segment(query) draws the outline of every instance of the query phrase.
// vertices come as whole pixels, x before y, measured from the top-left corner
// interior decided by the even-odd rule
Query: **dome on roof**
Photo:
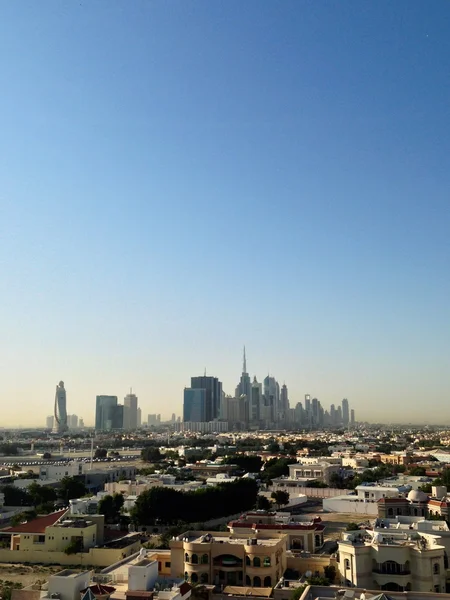
[[[411,490],[408,494],[407,499],[411,502],[427,502],[428,500],[428,495],[421,490]]]

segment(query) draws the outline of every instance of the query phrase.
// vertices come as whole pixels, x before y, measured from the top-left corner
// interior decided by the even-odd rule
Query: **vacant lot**
[[[24,587],[35,584],[37,582],[43,583],[48,581],[49,576],[57,572],[62,570],[62,567],[54,566],[27,565],[19,564],[0,563],[0,579],[21,583]]]

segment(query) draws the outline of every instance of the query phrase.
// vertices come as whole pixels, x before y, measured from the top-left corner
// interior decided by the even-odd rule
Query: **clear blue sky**
[[[51,412],[56,382],[63,378],[68,392],[68,410],[93,423],[95,394],[125,395],[131,385],[138,395],[144,413],[181,414],[182,388],[205,369],[223,380],[225,391],[232,393],[240,375],[242,344],[247,346],[249,372],[260,380],[269,372],[288,385],[293,405],[309,392],[326,406],[347,397],[361,419],[449,422],[450,168],[450,3],[446,0],[347,1],[251,0],[24,1],[0,3],[0,245],[1,421],[5,424],[42,423]]]

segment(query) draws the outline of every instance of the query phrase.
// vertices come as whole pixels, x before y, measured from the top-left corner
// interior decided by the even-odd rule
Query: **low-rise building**
[[[361,530],[344,534],[344,539],[339,542],[339,570],[341,584],[358,587],[391,591],[419,591],[444,593],[446,588],[445,546],[439,543],[440,537],[414,531],[396,531],[390,530]]]
[[[339,458],[338,462],[332,462],[323,460],[319,462],[315,461],[302,462],[289,465],[289,479],[292,480],[314,480],[322,482],[329,485],[331,476],[334,473],[340,473],[341,469],[341,461]]]
[[[229,534],[192,531],[187,531],[171,541],[171,572],[173,577],[184,577],[186,581],[194,584],[199,583],[227,586],[272,587],[283,574],[286,568],[286,555],[287,535],[264,537],[258,532],[251,537],[240,533]]]
[[[321,519],[317,518],[312,521],[306,522],[301,522],[295,521],[287,515],[274,512],[262,511],[251,511],[239,517],[240,519],[232,521],[227,525],[232,534],[238,533],[247,535],[251,538],[257,532],[260,539],[267,537],[282,537],[286,536],[287,545],[287,549],[291,550],[306,551],[312,553],[319,551],[324,543],[324,536],[325,526]]]

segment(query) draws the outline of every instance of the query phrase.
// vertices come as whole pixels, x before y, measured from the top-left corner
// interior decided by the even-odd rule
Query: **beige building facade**
[[[175,538],[171,543],[171,577],[182,577],[191,584],[201,583],[228,586],[265,587],[273,587],[286,570],[286,550],[287,540],[285,535],[278,537],[250,537],[244,534],[235,534],[229,535],[214,532],[214,536],[208,532],[189,531]]]

